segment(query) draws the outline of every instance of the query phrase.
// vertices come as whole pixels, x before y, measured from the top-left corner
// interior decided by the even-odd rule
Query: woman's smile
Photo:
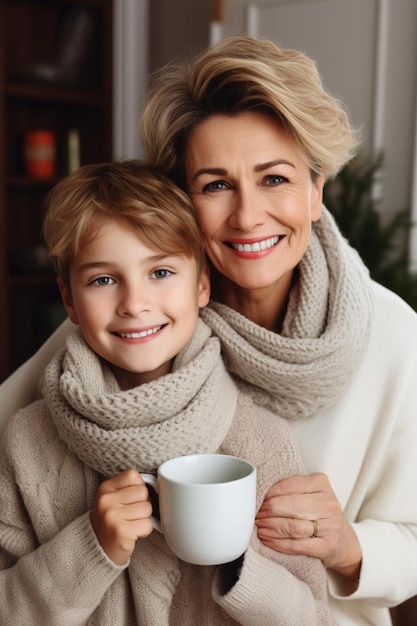
[[[246,258],[258,258],[267,254],[272,250],[272,248],[278,244],[282,237],[278,236],[273,236],[265,239],[253,240],[235,240],[225,241],[226,245],[230,247],[240,255],[242,255]]]

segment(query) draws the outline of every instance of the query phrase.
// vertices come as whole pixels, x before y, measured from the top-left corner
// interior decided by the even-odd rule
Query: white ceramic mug
[[[242,555],[247,548],[254,525],[256,505],[256,468],[246,460],[232,456],[217,454],[198,454],[174,458],[163,463],[158,469],[157,478],[149,474],[142,474],[143,480],[154,488],[158,495],[161,522],[152,516],[153,527],[163,534],[169,547],[178,557],[187,562],[199,565],[215,565],[230,562]]]

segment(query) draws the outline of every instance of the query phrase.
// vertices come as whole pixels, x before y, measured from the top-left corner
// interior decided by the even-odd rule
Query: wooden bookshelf
[[[80,164],[112,160],[112,0],[0,0],[0,288],[0,382],[29,357],[51,333],[64,316],[54,276],[47,261],[41,234],[42,208],[45,195],[57,181],[68,173],[68,139],[70,130],[75,130],[80,141]],[[25,161],[25,135],[33,129],[46,129],[54,134],[56,150],[54,175],[44,180],[28,176]]]

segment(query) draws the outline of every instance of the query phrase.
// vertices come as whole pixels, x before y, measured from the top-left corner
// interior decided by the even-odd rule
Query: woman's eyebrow
[[[254,167],[254,171],[257,172],[263,171],[277,165],[285,164],[295,168],[295,165],[289,161],[288,161],[284,159],[276,159],[278,160],[268,161],[269,162],[259,164]]]
[[[201,175],[205,174],[209,174],[219,176],[226,176],[228,171],[222,168],[212,168],[206,167],[208,168],[202,168],[200,169],[193,175],[192,180],[193,181],[199,177]]]
[[[218,176],[227,176],[228,173],[226,169],[223,168],[213,167],[200,168],[200,169],[196,171],[191,180],[194,181],[200,176],[206,174]],[[289,166],[295,168],[295,165],[291,162],[287,160],[283,159],[276,159],[278,160],[269,161],[264,163],[258,164],[254,166],[254,172],[260,172],[270,168],[274,166],[284,164]]]

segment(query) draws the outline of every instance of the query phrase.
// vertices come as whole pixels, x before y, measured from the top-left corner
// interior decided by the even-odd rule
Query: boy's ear
[[[206,263],[202,269],[200,273],[199,280],[199,285],[198,302],[200,309],[208,304],[210,297],[211,288],[210,287],[210,273],[208,264]]]
[[[57,283],[60,291],[61,297],[69,318],[74,324],[79,324],[78,316],[75,308],[73,304],[71,296],[67,288],[61,278],[57,278]]]

